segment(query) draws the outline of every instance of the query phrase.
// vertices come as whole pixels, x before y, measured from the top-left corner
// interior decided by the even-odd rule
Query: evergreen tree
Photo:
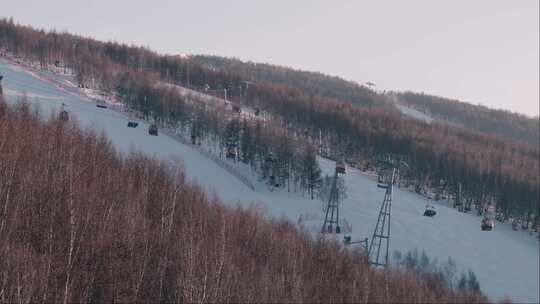
[[[480,285],[478,281],[474,272],[470,270],[468,272],[467,288],[471,291],[475,293],[479,293],[480,291]]]
[[[254,152],[253,137],[251,133],[251,130],[247,123],[248,122],[244,119],[242,123],[242,133],[240,141],[241,157],[242,162],[251,164],[253,161]]]
[[[316,159],[316,155],[315,150],[310,146],[306,151],[303,161],[303,165],[305,180],[306,178],[307,188],[312,200],[314,197],[314,190],[320,186],[322,180],[321,177],[321,170],[318,163]]]

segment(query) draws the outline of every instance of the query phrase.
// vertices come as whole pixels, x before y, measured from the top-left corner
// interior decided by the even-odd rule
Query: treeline
[[[126,156],[119,155],[106,138],[96,135],[93,130],[81,130],[72,117],[67,121],[56,115],[45,121],[30,111],[29,105],[23,102],[10,109],[0,98],[0,303],[61,302],[383,302],[419,302],[478,303],[488,301],[480,292],[473,290],[455,290],[407,271],[377,271],[369,267],[361,253],[346,251],[335,242],[312,239],[307,231],[300,231],[290,222],[283,220],[268,220],[256,209],[225,208],[217,199],[208,198],[200,188],[187,182],[181,169],[173,164],[159,162],[134,152]]]
[[[59,60],[76,71],[83,87],[93,83],[103,89],[118,93],[128,104],[154,120],[184,124],[195,133],[219,134],[224,146],[231,136],[241,144],[243,131],[227,134],[223,132],[226,128],[220,115],[223,111],[208,108],[202,103],[188,107],[174,91],[155,87],[156,82],[170,82],[193,88],[227,89],[231,98],[248,106],[270,113],[273,119],[274,137],[265,140],[266,144],[277,143],[258,156],[259,160],[270,152],[278,155],[280,136],[307,143],[334,158],[346,157],[350,164],[365,168],[374,167],[374,159],[381,155],[390,155],[407,161],[411,168],[403,178],[408,183],[415,184],[417,189],[429,187],[440,189],[456,197],[461,183],[465,210],[477,209],[482,212],[486,204],[495,204],[501,219],[512,217],[528,221],[539,214],[539,148],[522,142],[439,123],[426,124],[419,121],[403,119],[396,110],[375,102],[370,107],[354,106],[344,97],[309,89],[319,83],[324,83],[326,76],[311,74],[301,77],[302,72],[293,72],[297,89],[276,79],[288,74],[287,69],[249,85],[242,81],[250,79],[250,74],[240,69],[222,70],[182,56],[163,56],[142,48],[113,43],[105,43],[64,33],[48,33],[16,25],[12,21],[2,20],[0,24],[0,45],[12,53],[30,60],[39,60],[45,66]],[[280,153],[276,171],[285,176],[283,168],[291,166],[291,162],[281,157],[289,152]],[[365,88],[357,88],[360,95],[376,100],[377,96],[370,96]],[[250,144],[239,148],[239,153],[250,155]],[[256,124],[249,133],[256,133]],[[250,164],[251,159],[241,156]],[[253,70],[260,65],[251,64]]]
[[[210,68],[220,71],[227,71],[241,76],[246,79],[257,82],[266,82],[276,85],[288,86],[316,96],[350,102],[355,105],[366,106],[385,106],[392,108],[392,104],[388,102],[386,95],[377,93],[365,86],[336,77],[329,76],[321,73],[296,70],[291,68],[262,63],[246,62],[233,58],[203,55],[190,57],[195,61],[205,65]],[[538,119],[532,119],[525,116],[507,111],[490,109],[486,107],[429,95],[410,92],[388,92],[388,94],[395,94],[403,104],[410,106],[438,118],[461,125],[472,130],[487,134],[496,135],[510,139],[521,140],[537,147],[540,139]]]
[[[430,95],[410,92],[396,93],[400,102],[408,106],[429,114],[433,117],[438,118],[453,123],[462,125],[473,130],[488,134],[499,135],[505,137],[523,141],[537,147],[540,143],[540,124],[538,118],[530,118],[523,115],[508,111],[491,109],[480,105],[473,105],[468,103]]]
[[[238,153],[237,159],[250,165],[264,179],[274,187],[285,187],[290,191],[308,191],[312,197],[321,180],[320,173],[316,159],[316,151],[309,142],[291,138],[291,133],[284,130],[283,126],[270,122],[265,123],[241,121],[238,117],[223,117],[224,107],[208,107],[201,102],[189,103],[173,88],[155,85],[160,81],[179,83],[190,88],[202,88],[204,83],[214,88],[229,88],[229,96],[239,101],[241,97],[239,90],[243,84],[240,77],[221,72],[215,72],[204,68],[199,64],[178,56],[161,56],[146,49],[113,43],[104,43],[63,33],[47,33],[36,31],[29,27],[18,26],[9,20],[1,20],[0,25],[0,45],[5,51],[31,61],[38,61],[44,69],[54,64],[63,65],[76,72],[79,86],[97,88],[117,94],[130,109],[142,113],[144,118],[168,127],[182,130],[192,138],[193,144],[209,137],[220,142],[224,151],[230,145],[234,144]]]
[[[367,159],[371,164],[364,162],[365,166],[372,166],[378,155],[392,155],[408,162],[411,167],[404,179],[423,187],[427,180],[430,187],[442,188],[456,196],[461,182],[464,200],[469,209],[477,208],[481,212],[486,204],[495,204],[503,217],[520,217],[527,222],[532,215],[538,216],[539,205],[539,148],[522,143],[503,139],[440,123],[425,124],[412,120],[400,119],[400,114],[382,107],[362,108],[336,101],[309,96],[298,90],[266,83],[257,83],[250,88],[248,102],[277,115],[298,128],[307,128],[311,138],[317,138],[320,130],[324,130],[326,144],[331,147],[335,156],[345,155],[355,163]]]
[[[193,61],[179,56],[162,56],[146,48],[110,42],[105,43],[92,39],[65,33],[39,31],[31,27],[15,24],[12,19],[0,19],[0,53],[10,53],[26,60],[39,62],[44,69],[53,64],[65,67],[75,71],[80,86],[102,89],[114,93],[119,78],[128,71],[150,76],[151,75],[167,81],[176,82],[193,88],[208,84],[213,88],[237,87],[241,85],[241,78],[226,72],[212,71]]]
[[[198,55],[190,57],[196,62],[200,63],[209,68],[227,72],[237,75],[241,75],[244,79],[256,82],[267,82],[278,85],[283,85],[299,89],[315,96],[346,101],[356,105],[367,106],[381,105],[386,103],[386,99],[365,86],[337,77],[330,76],[317,72],[308,72],[285,67],[262,63],[244,62],[238,59],[204,55]]]
[[[166,127],[177,131],[188,139],[192,144],[197,145],[206,140],[220,143],[220,151],[219,156],[223,158],[228,157],[232,159],[249,165],[264,180],[272,187],[279,187],[295,192],[299,191],[306,192],[313,198],[316,190],[321,182],[321,172],[316,158],[317,152],[311,143],[289,131],[283,126],[273,120],[247,119],[242,117],[237,113],[227,109],[225,104],[205,103],[192,98],[188,103],[173,87],[161,86],[155,86],[155,81],[135,76],[121,77],[118,87],[118,95],[125,101],[129,108],[143,114],[145,118],[150,119]]]
[[[459,274],[457,271],[457,266],[453,259],[449,257],[445,262],[439,263],[437,259],[430,259],[423,250],[420,254],[416,249],[413,251],[409,251],[404,254],[399,251],[394,251],[393,255],[392,264],[395,268],[400,268],[409,272],[413,272],[421,276],[430,281],[442,282],[440,284],[444,286],[450,286],[459,290],[466,291],[466,290],[479,292],[481,289],[475,273],[471,270]]]

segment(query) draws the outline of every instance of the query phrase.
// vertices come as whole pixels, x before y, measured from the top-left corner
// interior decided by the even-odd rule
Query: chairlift
[[[236,159],[237,155],[236,150],[236,144],[232,143],[229,143],[226,150],[226,158],[232,159]]]
[[[391,177],[386,175],[381,172],[382,173],[379,173],[377,180],[377,186],[378,188],[387,189],[390,182]]]
[[[61,110],[59,114],[59,119],[64,122],[69,120],[69,114],[65,109],[65,105],[66,104],[62,103]]]
[[[343,161],[338,161],[336,164],[336,169],[335,167],[336,173],[341,174],[345,174],[346,172],[346,170],[345,165]]]
[[[324,233],[333,234],[331,233],[340,234],[341,232],[341,228],[340,226],[336,226],[334,230],[334,228],[333,225],[329,225],[327,226],[322,228],[321,233],[324,234]],[[345,237],[345,242],[347,241],[347,237]],[[349,241],[350,241],[350,236],[348,237]]]
[[[103,108],[105,109],[109,107],[104,103],[100,102],[99,102],[95,105],[99,108]]]
[[[270,152],[266,155],[265,160],[265,162],[270,163],[274,162],[276,159],[273,153],[271,152]]]
[[[481,225],[481,230],[484,231],[490,231],[494,228],[495,224],[493,220],[493,219],[486,217],[482,220]]]
[[[64,122],[69,120],[69,115],[67,111],[66,110],[62,110],[59,115],[59,119]]]
[[[428,204],[427,206],[426,204],[426,208],[425,211],[423,215],[425,216],[432,217],[436,215],[436,210],[434,206]]]
[[[127,125],[129,128],[134,128],[138,127],[138,122],[130,121],[129,121]]]
[[[156,125],[155,124],[151,124],[148,131],[149,135],[158,136],[158,129]]]

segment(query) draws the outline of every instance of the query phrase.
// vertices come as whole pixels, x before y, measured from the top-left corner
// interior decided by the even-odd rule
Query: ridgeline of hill
[[[451,123],[461,125],[472,130],[487,134],[494,135],[521,141],[537,147],[540,142],[540,125],[538,117],[532,118],[519,114],[508,111],[491,109],[481,105],[475,105],[468,103],[436,96],[421,94],[411,92],[397,93],[400,103],[408,106],[430,115],[432,117]]]
[[[303,71],[275,65],[250,62],[244,62],[240,60],[215,56],[196,55],[190,57],[194,61],[210,69],[214,69],[218,71],[226,71],[232,74],[239,75],[246,80],[256,82],[265,82],[277,85],[292,87],[316,96],[350,102],[355,105],[366,106],[375,106],[384,104],[387,100],[370,89],[362,85],[336,77],[330,76],[320,73]]]
[[[238,59],[203,55],[197,55],[190,57],[195,61],[209,68],[234,74],[239,75],[244,79],[255,82],[265,82],[292,87],[321,97],[349,102],[359,106],[391,105],[383,94],[379,94],[367,87],[350,81],[320,73],[303,71],[275,65],[242,61]],[[397,96],[401,104],[414,108],[441,120],[460,125],[469,129],[491,135],[525,142],[538,147],[540,139],[540,124],[538,118],[532,118],[508,111],[491,109],[487,107],[421,93],[408,92],[398,93]]]

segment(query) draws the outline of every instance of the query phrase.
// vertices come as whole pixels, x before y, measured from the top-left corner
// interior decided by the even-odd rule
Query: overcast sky
[[[519,112],[530,116],[539,114],[539,0],[472,0],[434,1],[430,0],[388,1],[318,1],[280,0],[264,1],[244,0],[240,1],[120,0],[14,0],[2,2],[0,16],[14,18],[16,22],[33,25],[41,28],[63,30],[103,40],[113,40],[147,46],[162,53],[175,54],[185,53],[212,54],[288,66],[335,75],[361,83],[371,81],[379,88],[422,92]]]

